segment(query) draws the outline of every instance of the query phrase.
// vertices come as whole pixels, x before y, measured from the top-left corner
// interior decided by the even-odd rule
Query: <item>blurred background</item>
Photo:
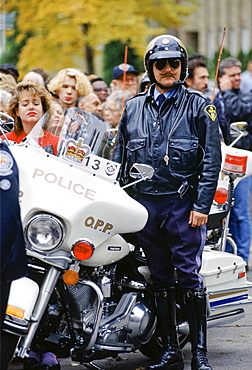
[[[155,0],[105,0],[39,0],[1,0],[0,36],[1,42],[0,54],[2,63],[12,63],[19,69],[20,79],[32,68],[42,68],[48,71],[49,79],[62,68],[75,67],[80,69],[87,74],[94,74],[104,78],[107,83],[111,82],[113,66],[124,62],[124,55],[125,45],[129,46],[127,62],[134,65],[139,72],[143,72],[143,56],[145,48],[150,39],[157,35],[164,33],[169,33],[179,37],[184,42],[189,54],[200,53],[207,57],[210,79],[214,77],[224,26],[226,33],[222,58],[229,56],[237,57],[241,61],[244,71],[248,60],[252,58],[252,0]]]

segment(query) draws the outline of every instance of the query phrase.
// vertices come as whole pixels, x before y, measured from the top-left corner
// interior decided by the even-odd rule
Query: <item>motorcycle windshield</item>
[[[92,113],[86,112],[78,108],[73,107],[66,110],[65,113],[64,122],[59,136],[55,136],[55,128],[53,131],[50,126],[50,115],[47,111],[36,124],[26,138],[25,142],[34,145],[39,145],[52,154],[58,155],[64,142],[70,139],[77,141],[81,140],[83,144],[89,146],[91,153],[96,154],[102,153],[102,147],[104,144],[104,138],[106,138],[108,127],[107,123],[99,116]]]
[[[41,147],[47,152],[51,154],[56,155],[64,159],[83,166],[102,175],[108,176],[115,179],[119,171],[120,165],[109,160],[110,151],[114,144],[116,130],[111,131],[102,117],[82,110],[74,107],[66,110],[63,124],[59,136],[54,135],[54,131],[50,127],[50,115],[48,112],[43,115],[23,141],[27,144]]]

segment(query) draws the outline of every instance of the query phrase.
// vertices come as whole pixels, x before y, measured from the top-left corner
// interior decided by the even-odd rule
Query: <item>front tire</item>
[[[1,335],[1,370],[7,370],[10,363],[13,357],[19,338],[20,337],[3,331]]]

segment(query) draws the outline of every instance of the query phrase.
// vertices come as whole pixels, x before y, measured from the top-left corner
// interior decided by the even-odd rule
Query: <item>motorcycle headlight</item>
[[[62,244],[65,234],[65,229],[62,223],[55,217],[51,215],[45,214],[39,214],[30,219],[27,224],[25,228],[25,238],[27,243],[34,249],[40,252],[45,251],[51,251],[57,248]]]

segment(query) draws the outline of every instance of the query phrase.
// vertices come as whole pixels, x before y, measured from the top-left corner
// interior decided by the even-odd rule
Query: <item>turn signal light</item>
[[[73,245],[72,250],[73,255],[79,260],[86,260],[90,258],[93,254],[94,250],[94,246],[93,245],[90,241],[86,240],[79,240]]]
[[[17,318],[23,319],[24,317],[24,310],[17,307],[11,305],[7,305],[6,314],[8,314],[12,316],[19,317]]]
[[[223,188],[222,189],[221,187],[217,189],[214,196],[214,200],[219,204],[223,204],[227,201],[228,197],[228,193],[227,189]]]
[[[75,285],[78,281],[79,278],[79,274],[74,270],[67,270],[63,275],[63,280],[65,284],[70,285]]]
[[[239,272],[238,278],[241,279],[239,278],[244,278],[246,276],[246,272],[245,271],[240,273]]]

